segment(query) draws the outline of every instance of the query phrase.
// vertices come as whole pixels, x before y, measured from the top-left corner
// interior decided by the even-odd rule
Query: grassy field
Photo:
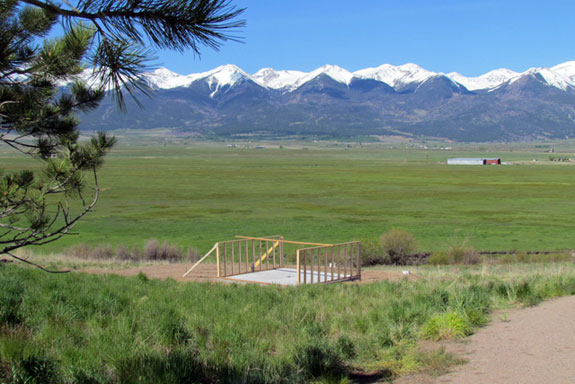
[[[348,149],[345,144],[323,143],[293,143],[280,150],[279,143],[273,143],[264,149],[245,148],[246,142],[230,149],[225,143],[191,143],[167,146],[139,144],[133,145],[121,139],[119,147],[109,156],[101,173],[101,183],[106,189],[95,211],[76,227],[80,234],[42,248],[41,252],[53,252],[77,243],[141,246],[152,238],[206,251],[215,241],[229,239],[238,234],[251,235],[281,234],[290,239],[320,242],[338,242],[377,237],[391,228],[402,228],[414,233],[422,251],[444,250],[453,243],[464,241],[480,250],[551,250],[572,249],[575,232],[572,219],[575,215],[575,164],[549,162],[548,146],[512,147],[465,147],[451,151],[429,150],[418,148],[393,148],[389,145],[354,145]],[[518,165],[480,167],[466,166],[448,166],[443,163],[448,157],[468,157],[479,156],[498,157]],[[2,168],[13,169],[23,166],[26,160],[5,150],[0,155]]]
[[[438,374],[457,360],[440,351],[421,352],[416,345],[422,339],[440,340],[463,337],[488,321],[487,313],[496,308],[520,305],[534,305],[547,298],[575,293],[575,265],[570,262],[545,265],[446,267],[420,267],[412,269],[424,278],[417,281],[385,282],[360,285],[346,284],[284,288],[201,283],[178,283],[172,280],[154,281],[145,277],[93,276],[76,273],[65,275],[49,275],[34,269],[0,264],[0,382],[69,383],[179,383],[183,382],[246,383],[348,382],[346,376],[359,370],[379,372],[390,377],[423,370]]]
[[[458,361],[442,352],[422,352],[418,342],[463,337],[486,323],[492,309],[532,305],[551,297],[575,293],[575,265],[568,254],[537,256],[519,252],[473,266],[425,266],[409,268],[420,280],[285,288],[149,280],[144,274],[133,278],[81,274],[49,275],[37,270],[0,263],[0,382],[69,383],[169,383],[192,382],[223,383],[290,383],[299,382],[346,383],[350,374],[359,371],[376,371],[389,378],[421,370],[437,374]],[[156,143],[123,141],[109,157],[100,177],[106,190],[96,210],[77,226],[79,234],[42,248],[42,252],[56,252],[74,244],[143,246],[147,239],[156,239],[206,251],[215,242],[238,234],[259,235],[279,234],[302,241],[333,242],[377,238],[391,228],[402,228],[414,234],[422,251],[440,251],[461,242],[481,250],[573,250],[575,202],[573,198],[575,164],[549,162],[548,146],[523,146],[463,147],[452,151],[428,150],[412,145],[370,145],[323,143],[264,144],[264,149],[229,147],[224,143]],[[499,157],[513,165],[478,167],[444,165],[447,157]],[[1,168],[12,170],[35,164],[5,151],[0,151]],[[114,269],[128,263],[121,260],[78,260],[85,267],[98,264]],[[60,268],[70,262],[66,257],[54,256],[43,259]]]

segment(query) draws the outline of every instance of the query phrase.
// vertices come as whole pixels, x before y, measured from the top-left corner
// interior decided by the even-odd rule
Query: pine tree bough
[[[13,251],[26,246],[47,244],[70,234],[72,226],[93,209],[100,195],[97,172],[116,139],[100,132],[85,143],[79,141],[77,112],[96,109],[106,92],[112,92],[120,109],[125,109],[124,92],[134,97],[136,90],[148,94],[148,89],[140,77],[152,55],[146,44],[156,48],[167,48],[182,51],[188,48],[198,54],[201,45],[217,48],[225,41],[238,39],[225,32],[245,25],[243,21],[233,21],[243,10],[231,6],[227,0],[194,0],[180,1],[158,0],[78,0],[73,5],[71,1],[8,0],[0,3],[0,142],[20,153],[36,159],[41,166],[41,171],[24,170],[13,173],[0,172],[0,253],[29,264],[38,265],[15,255]],[[45,38],[57,24],[62,27],[63,34],[56,38]],[[75,81],[65,90],[61,90],[59,84]]]

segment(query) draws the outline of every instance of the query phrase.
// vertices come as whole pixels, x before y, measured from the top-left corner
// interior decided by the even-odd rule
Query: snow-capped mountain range
[[[213,137],[247,135],[314,137],[354,137],[366,135],[422,136],[437,137],[460,141],[522,140],[575,138],[575,60],[548,68],[533,68],[521,73],[505,69],[498,69],[477,77],[466,77],[457,73],[436,73],[412,64],[397,66],[386,64],[353,72],[334,65],[326,65],[310,72],[263,68],[252,75],[233,65],[225,65],[203,73],[181,75],[163,68],[142,75],[152,89],[153,98],[140,97],[141,109],[128,99],[128,114],[119,113],[113,98],[106,98],[97,110],[82,117],[82,128],[94,130],[166,128],[179,133]]]
[[[289,92],[297,89],[311,80],[321,75],[325,75],[340,83],[348,85],[355,79],[370,79],[385,83],[396,90],[400,90],[413,84],[420,84],[434,77],[444,76],[452,81],[460,84],[470,91],[492,90],[506,83],[515,81],[526,75],[539,74],[551,86],[564,90],[570,87],[575,87],[575,61],[570,61],[548,68],[533,68],[521,73],[506,69],[499,69],[491,71],[478,77],[467,77],[455,72],[446,74],[429,71],[415,64],[410,63],[398,66],[384,64],[378,67],[364,69],[352,72],[335,65],[325,65],[311,72],[306,72],[290,70],[277,70],[270,68],[264,68],[253,74],[249,74],[235,65],[224,65],[207,72],[181,75],[164,68],[157,69],[144,75],[151,86],[158,89],[170,89],[180,87],[187,87],[197,81],[206,80],[214,96],[223,86],[232,86],[241,80],[250,80],[265,88]]]

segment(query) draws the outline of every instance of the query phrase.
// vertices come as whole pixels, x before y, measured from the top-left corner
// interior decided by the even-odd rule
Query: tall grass
[[[454,280],[431,279],[358,285],[346,284],[284,288],[200,283],[178,283],[172,280],[160,281],[145,278],[75,274],[54,276],[14,265],[0,265],[0,372],[6,382],[68,382],[72,383],[211,382],[269,383],[300,382],[323,379],[336,380],[359,368],[380,370],[396,375],[421,369],[427,360],[416,353],[415,345],[421,338],[446,338],[469,333],[486,322],[488,312],[495,306],[515,304],[532,305],[548,297],[575,293],[575,277],[572,270],[557,274],[532,273],[513,278],[502,279],[495,275],[476,273],[460,273]],[[450,323],[456,326],[450,335]]]

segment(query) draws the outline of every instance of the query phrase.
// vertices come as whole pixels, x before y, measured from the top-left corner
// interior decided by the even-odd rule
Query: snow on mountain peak
[[[549,85],[550,85],[563,90],[567,90],[571,85],[569,79],[559,73],[546,68],[541,69],[536,72],[541,75]]]
[[[270,68],[263,68],[251,76],[253,80],[265,87],[276,89],[281,89],[289,87],[295,84],[301,78],[308,74],[300,71],[286,70],[277,70]]]
[[[161,67],[151,72],[151,74],[152,74],[159,77],[171,77],[182,76],[172,71],[165,67]]]
[[[354,72],[353,74],[360,77],[381,81],[395,88],[401,87],[412,83],[425,81],[429,78],[438,75],[435,73],[424,69],[413,63],[409,63],[400,66],[396,66],[388,64],[384,64],[378,67],[372,68],[368,68]]]
[[[550,70],[555,73],[560,75],[569,80],[569,82],[573,85],[575,85],[575,61],[570,61],[551,67]]]
[[[449,73],[447,76],[451,79],[461,84],[471,91],[482,89],[491,89],[496,87],[507,81],[511,80],[520,76],[522,74],[506,69],[496,69],[478,77],[467,77],[455,72]]]
[[[166,89],[173,88],[185,85],[185,76],[183,76],[171,71],[164,67],[162,67],[157,69],[152,72],[146,73],[143,76],[148,82],[152,87],[156,87],[162,89]]]
[[[251,77],[237,66],[232,64],[226,64],[218,67],[210,71],[197,74],[192,74],[187,76],[189,83],[200,80],[206,80],[211,91],[210,97],[214,97],[219,90],[226,85],[230,87],[239,82],[246,79],[251,79]]]
[[[445,74],[432,72],[412,63],[408,63],[403,65],[397,66],[386,64],[376,67],[363,69],[352,73],[343,68],[336,65],[325,65],[310,72],[306,72],[291,70],[276,70],[272,68],[263,68],[251,76],[235,65],[230,64],[221,66],[206,72],[192,74],[184,76],[162,67],[152,72],[144,73],[143,76],[153,88],[164,89],[190,86],[193,82],[201,80],[206,81],[211,90],[213,97],[223,86],[232,86],[242,81],[250,80],[266,88],[291,91],[321,75],[325,75],[340,83],[349,85],[354,78],[372,79],[386,83],[396,89],[400,89],[412,83],[420,84],[433,77]],[[533,75],[539,75],[550,85],[564,90],[575,86],[575,61],[569,61],[550,68],[532,68],[522,73],[515,72],[508,69],[497,69],[477,77],[467,77],[455,72],[444,75],[451,80],[464,86],[471,91],[485,89],[493,89],[507,82],[512,83],[524,76]]]
[[[293,87],[294,89],[299,87],[309,81],[323,74],[324,74],[336,81],[348,85],[351,81],[354,76],[352,73],[336,65],[331,65],[327,64],[309,73],[305,74],[297,80]]]
[[[237,66],[230,64],[218,67],[214,70],[209,72],[208,79],[208,83],[211,88],[213,84],[218,88],[225,85],[233,85],[243,79],[251,77]]]
[[[566,90],[571,87],[575,86],[575,82],[567,76],[569,72],[564,69],[566,68],[560,68],[557,72],[554,68],[562,66],[563,64],[550,68],[541,68],[539,67],[531,68],[522,73],[518,76],[511,79],[510,84],[526,76],[534,76],[538,75],[542,77],[545,82],[549,85],[563,90]]]

